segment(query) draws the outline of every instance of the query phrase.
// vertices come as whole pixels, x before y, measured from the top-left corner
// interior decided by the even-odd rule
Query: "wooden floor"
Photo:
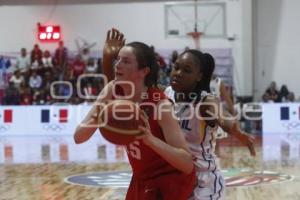
[[[106,200],[123,199],[126,189],[95,188],[69,184],[64,182],[65,177],[83,173],[117,170],[128,170],[131,168],[126,164],[89,164],[60,163],[56,164],[15,165],[8,164],[0,165],[0,200],[50,200],[74,200],[101,199]],[[220,163],[223,168],[247,168],[257,170],[265,170],[279,172],[295,176],[294,180],[289,182],[260,185],[248,187],[228,187],[226,193],[226,199],[231,200],[264,200],[268,199],[275,200],[300,200],[300,163],[281,162],[275,163],[262,163],[261,148],[258,148],[258,156],[255,158],[251,158],[246,150],[240,147],[224,147]]]

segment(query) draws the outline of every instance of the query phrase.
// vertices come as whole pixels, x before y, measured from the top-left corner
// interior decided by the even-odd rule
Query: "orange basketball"
[[[100,131],[103,137],[110,142],[114,144],[121,145],[126,145],[132,142],[135,138],[137,136],[142,134],[138,128],[138,126],[143,124],[142,120],[140,119],[141,111],[137,104],[133,103],[132,101],[124,100],[114,100],[107,103],[101,111],[98,118],[98,122],[100,123]]]

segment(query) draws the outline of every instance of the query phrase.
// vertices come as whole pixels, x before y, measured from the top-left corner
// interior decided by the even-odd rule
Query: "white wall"
[[[0,52],[17,52],[22,46],[32,50],[33,43],[36,43],[36,23],[40,22],[43,24],[58,24],[62,26],[63,39],[67,47],[71,50],[76,50],[76,48],[74,40],[79,37],[86,39],[89,43],[97,42],[97,46],[93,50],[101,49],[105,39],[107,30],[112,27],[120,28],[126,35],[128,41],[139,40],[153,45],[158,49],[182,49],[186,46],[194,47],[193,40],[189,38],[183,39],[172,38],[166,39],[164,27],[164,3],[160,2],[156,3],[97,4],[79,5],[58,5],[57,7],[49,6],[0,6],[1,29],[0,34]],[[251,95],[252,91],[251,54],[252,49],[251,44],[251,34],[245,34],[251,31],[251,14],[251,0],[236,1],[220,0],[227,2],[227,30],[229,36],[237,35],[235,42],[229,42],[226,38],[220,39],[203,39],[201,43],[202,49],[221,48],[229,48],[233,47],[235,66],[234,75],[236,79],[237,95]],[[41,44],[41,48],[52,50],[56,47],[56,44]]]
[[[257,0],[257,33],[256,49],[255,70],[255,94],[257,98],[261,98],[261,96],[269,85],[271,81],[276,81],[279,88],[283,84],[287,84],[288,88],[296,94],[294,95],[298,98],[300,94],[299,80],[300,68],[300,61],[299,57],[300,53],[300,42],[299,38],[300,32],[300,27],[297,23],[300,18],[300,11],[299,13],[300,4],[300,0]]]

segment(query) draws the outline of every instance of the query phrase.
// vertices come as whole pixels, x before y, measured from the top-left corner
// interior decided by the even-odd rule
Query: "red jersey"
[[[166,161],[163,159],[149,147],[139,140],[137,140],[130,144],[126,147],[129,160],[133,170],[133,175],[140,178],[145,179],[154,177],[161,174],[172,172],[178,170],[173,167]],[[148,121],[150,125],[151,131],[154,136],[165,142],[166,141],[163,134],[162,130],[159,125],[157,120],[154,115],[155,110],[154,110],[158,103],[162,100],[167,98],[163,92],[158,89],[153,88],[149,88],[145,97],[139,107],[148,115]]]
[[[127,193],[126,200],[155,199],[186,200],[192,192],[195,184],[195,171],[188,176],[172,166],[149,147],[140,140],[137,140],[126,146],[127,153],[133,172],[133,176]],[[155,107],[161,100],[168,99],[161,90],[154,88],[149,88],[146,95],[142,95],[145,97],[139,107],[148,115],[148,121],[153,135],[163,141],[166,141],[163,134],[162,130],[159,125],[157,119],[155,119]],[[122,91],[120,87],[116,87],[116,94],[122,95]]]

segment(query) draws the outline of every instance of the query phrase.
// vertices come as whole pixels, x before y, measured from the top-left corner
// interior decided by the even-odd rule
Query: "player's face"
[[[200,70],[197,63],[195,61],[192,54],[188,53],[186,53],[182,55],[177,59],[171,72],[171,85],[173,89],[177,92],[183,92],[185,93],[190,91],[193,90],[197,83],[197,82],[201,80],[201,75]]]
[[[136,57],[134,53],[134,49],[133,48],[128,46],[124,46],[119,52],[118,58],[115,64],[115,79],[118,80],[127,81],[131,81],[133,82],[144,78],[141,72],[143,70],[138,69],[138,63]]]

